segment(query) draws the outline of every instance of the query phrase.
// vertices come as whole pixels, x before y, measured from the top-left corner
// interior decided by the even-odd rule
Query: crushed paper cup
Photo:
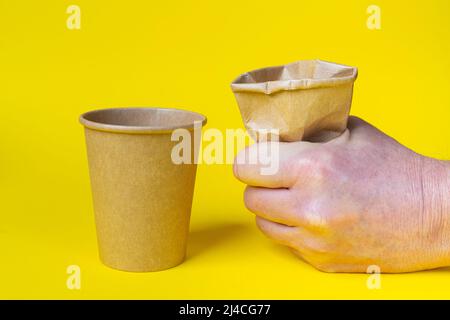
[[[243,121],[250,135],[257,140],[258,134],[272,130],[279,130],[279,140],[287,142],[304,140],[313,141],[327,141],[339,135],[346,129],[348,117],[352,101],[353,85],[357,75],[357,68],[318,60],[304,60],[281,66],[260,69],[248,72],[240,76],[232,82],[231,87],[239,106]]]
[[[80,123],[84,124],[99,251],[100,259],[107,266],[121,270],[139,272],[163,270],[180,264],[184,259],[185,255],[196,172],[196,164],[174,164],[171,155],[173,148],[179,141],[171,141],[171,134],[175,129],[182,128],[193,131],[195,123],[199,124],[200,131],[207,118],[197,113],[174,109],[150,108],[117,108],[92,111],[80,116]],[[200,138],[200,133],[190,134],[192,147]]]

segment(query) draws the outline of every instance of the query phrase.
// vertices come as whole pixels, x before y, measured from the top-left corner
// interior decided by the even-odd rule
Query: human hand
[[[359,118],[350,117],[347,131],[337,138],[326,143],[293,142],[279,144],[279,170],[273,175],[260,175],[261,164],[244,163],[244,156],[257,152],[257,143],[241,152],[235,161],[234,173],[237,178],[248,185],[245,191],[244,198],[247,208],[255,214],[258,227],[270,238],[291,248],[293,252],[318,269],[327,272],[366,272],[369,265],[378,265],[382,272],[391,273],[424,270],[450,265],[450,163],[425,157],[415,153]]]

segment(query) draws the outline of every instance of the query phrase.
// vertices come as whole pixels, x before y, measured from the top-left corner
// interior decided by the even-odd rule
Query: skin
[[[257,152],[258,143],[240,152],[235,162],[234,175],[247,185],[244,196],[246,207],[256,215],[256,222],[261,231],[271,239],[290,248],[299,257],[319,270],[327,272],[367,272],[369,266],[377,265],[383,273],[401,273],[450,266],[450,163],[422,156],[412,151],[361,119],[353,117],[349,120],[348,130],[334,140],[324,143],[295,142],[291,143],[279,143],[279,170],[273,175],[261,175],[262,164],[244,162],[245,156]]]

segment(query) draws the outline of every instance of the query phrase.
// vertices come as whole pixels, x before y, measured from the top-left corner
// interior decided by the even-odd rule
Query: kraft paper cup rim
[[[79,121],[84,127],[95,130],[116,133],[141,134],[160,134],[169,133],[177,129],[181,129],[194,130],[194,123],[201,123],[201,127],[205,125],[207,121],[206,116],[196,112],[174,108],[148,107],[122,107],[118,108],[108,108],[92,110],[82,114],[79,118]],[[161,120],[161,122],[168,122],[165,124],[152,124],[141,122],[142,118],[137,117],[132,120],[125,118],[134,112],[136,117],[140,112],[141,115],[154,113],[155,114],[170,116],[178,115],[185,119],[178,119],[177,121]],[[104,119],[105,116],[111,118]]]
[[[257,93],[270,94],[282,91],[288,91],[330,87],[334,87],[345,84],[352,83],[356,80],[358,73],[358,68],[317,59],[315,60],[301,60],[288,64],[270,67],[261,68],[250,71],[240,75],[232,82],[231,87],[234,92],[252,92]],[[326,77],[314,78],[313,76],[287,79],[267,79],[267,74],[274,72],[278,72],[280,76],[286,70],[290,68],[308,64],[314,65],[314,67],[321,65],[330,69],[335,69],[337,74]],[[255,80],[253,76],[262,76],[263,80]],[[339,70],[349,73],[344,75],[339,75]]]

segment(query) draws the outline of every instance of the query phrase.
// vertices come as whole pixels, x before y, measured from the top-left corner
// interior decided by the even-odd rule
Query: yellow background
[[[366,119],[414,150],[433,157],[450,158],[450,41],[450,4],[449,0],[431,1],[354,0],[340,1],[260,1],[229,0],[225,1],[111,1],[101,0],[46,1],[0,0],[0,298],[378,298],[450,298],[450,269],[399,275],[383,275],[381,290],[367,290],[366,284],[367,275],[321,273],[292,256],[287,250],[270,242],[255,228],[253,216],[245,209],[242,199],[243,185],[234,179],[229,165],[199,165],[187,261],[178,267],[158,273],[136,274],[111,270],[101,265],[98,259],[83,131],[77,120],[80,113],[96,108],[118,106],[160,106],[192,109],[208,116],[208,128],[240,128],[242,124],[229,84],[237,75],[251,69],[290,62],[300,59],[317,58],[357,66],[360,71],[355,90],[352,112]],[[382,30],[372,31],[366,27],[367,7],[371,4],[380,5],[382,12]],[[73,3],[81,7],[81,30],[68,30],[66,8]],[[81,267],[81,290],[68,290],[66,268],[73,263]]]

